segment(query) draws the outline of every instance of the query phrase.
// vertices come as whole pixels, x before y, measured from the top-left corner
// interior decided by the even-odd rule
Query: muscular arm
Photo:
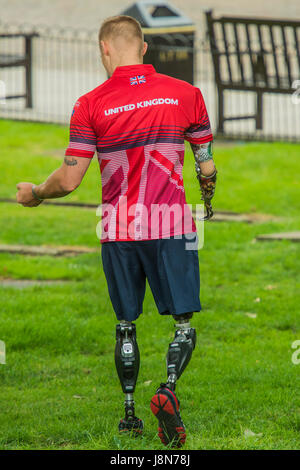
[[[18,191],[17,196],[17,202],[25,206],[33,207],[40,204],[42,199],[58,198],[63,197],[75,190],[80,184],[90,164],[91,160],[90,158],[67,156],[64,160],[63,164],[49,176],[45,182],[35,187],[32,183],[19,183],[17,186]],[[35,198],[32,192],[32,186],[34,189]]]
[[[35,192],[39,198],[44,199],[63,197],[75,190],[80,184],[90,164],[91,159],[87,158],[70,156],[66,156],[62,165],[49,176],[45,182],[34,188]]]

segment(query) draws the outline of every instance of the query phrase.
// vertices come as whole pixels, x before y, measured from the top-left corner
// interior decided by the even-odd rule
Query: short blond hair
[[[124,42],[131,43],[135,41],[140,43],[140,51],[142,51],[144,42],[144,35],[140,24],[137,20],[132,17],[125,15],[120,15],[107,18],[102,24],[99,31],[99,44],[101,48],[100,42],[110,39],[114,39],[118,37],[124,39]]]

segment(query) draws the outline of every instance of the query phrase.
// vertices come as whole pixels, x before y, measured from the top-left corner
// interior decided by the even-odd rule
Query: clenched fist
[[[34,207],[40,205],[42,201],[35,198],[32,192],[32,187],[35,186],[31,183],[23,182],[17,184],[17,189],[18,191],[16,197],[18,203],[21,204],[26,207]]]

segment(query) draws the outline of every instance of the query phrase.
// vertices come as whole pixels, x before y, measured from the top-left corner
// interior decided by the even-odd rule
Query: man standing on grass
[[[200,311],[199,291],[200,287],[198,253],[197,248],[190,249],[192,239],[197,240],[196,228],[189,208],[186,203],[182,174],[184,155],[184,139],[191,143],[196,162],[196,171],[209,217],[212,213],[210,202],[214,193],[216,173],[211,150],[212,135],[205,105],[200,90],[183,81],[156,73],[152,65],[142,65],[147,48],[140,25],[135,19],[122,15],[104,20],[99,33],[99,42],[103,64],[110,78],[92,91],[81,97],[74,106],[70,124],[70,141],[63,164],[43,183],[38,186],[28,183],[18,183],[17,201],[25,206],[38,206],[44,199],[63,197],[76,189],[80,184],[96,150],[102,177],[102,260],[110,297],[119,323],[116,328],[115,364],[125,398],[125,417],[119,422],[119,430],[140,434],[143,428],[143,421],[135,416],[133,395],[139,371],[139,353],[134,322],[142,312],[147,278],[160,315],[172,315],[175,320],[175,336],[167,351],[167,380],[157,390],[151,401],[151,410],[158,420],[158,433],[163,444],[181,447],[186,440],[185,430],[179,411],[179,402],[175,393],[176,383],[189,362],[196,343],[196,331],[189,324],[194,312]]]

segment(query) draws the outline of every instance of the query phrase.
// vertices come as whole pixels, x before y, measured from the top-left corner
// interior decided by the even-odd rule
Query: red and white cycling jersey
[[[65,154],[79,157],[92,158],[96,150],[101,171],[103,220],[102,227],[102,241],[145,240],[163,238],[197,231],[190,210],[186,203],[182,172],[184,160],[184,140],[197,144],[212,141],[211,128],[204,101],[199,89],[183,81],[156,72],[152,65],[137,65],[117,67],[111,78],[90,92],[82,96],[76,103],[72,113],[70,125],[70,142]]]

